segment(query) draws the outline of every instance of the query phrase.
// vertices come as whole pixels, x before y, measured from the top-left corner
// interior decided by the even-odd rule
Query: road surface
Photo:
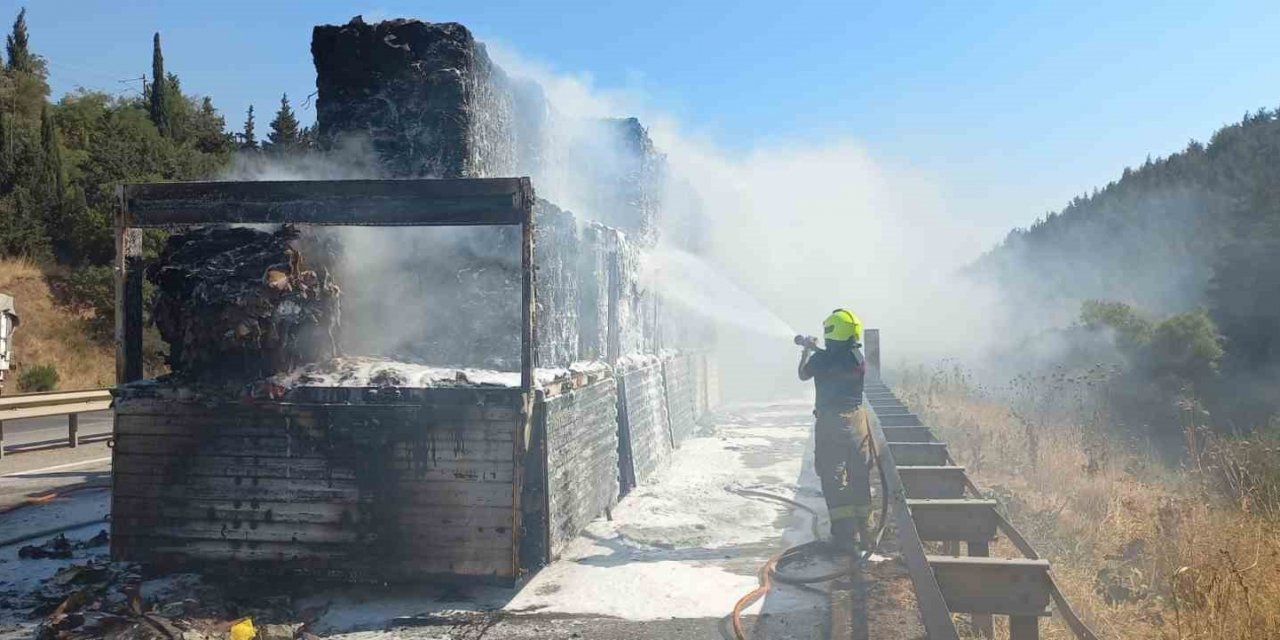
[[[811,403],[742,406],[720,412],[712,431],[683,443],[658,478],[633,490],[610,514],[591,523],[557,560],[516,588],[455,585],[403,586],[357,585],[348,587],[293,581],[277,583],[282,595],[298,609],[324,612],[307,629],[321,637],[348,640],[412,639],[417,640],[518,640],[537,638],[628,640],[722,639],[728,637],[728,614],[739,597],[755,588],[760,565],[781,549],[811,539],[815,524],[810,514],[778,503],[744,496],[735,490],[759,491],[790,497],[826,514],[812,467]],[[888,559],[863,567],[855,578],[806,587],[778,585],[743,613],[748,637],[829,640],[873,637],[894,640],[918,640],[923,637],[906,573],[898,561]],[[83,540],[98,531],[109,504],[109,491],[92,487],[109,479],[109,450],[103,443],[10,456],[0,463],[0,505],[54,487],[89,486],[40,505],[0,515],[0,532],[14,538],[56,526],[82,524],[70,537]],[[57,561],[17,561],[15,545],[0,548],[0,601],[19,602],[58,568]],[[0,638],[30,637],[35,621],[0,613]],[[829,561],[820,560],[800,569],[821,573],[833,568]],[[816,526],[825,535],[825,517]]]

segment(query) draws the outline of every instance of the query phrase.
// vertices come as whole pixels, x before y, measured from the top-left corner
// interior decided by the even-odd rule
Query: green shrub
[[[68,301],[75,307],[91,311],[92,315],[89,319],[90,327],[96,338],[103,340],[112,340],[114,328],[115,292],[114,273],[110,266],[86,266],[72,269],[67,281],[67,291]]]
[[[41,364],[23,368],[18,379],[19,390],[25,392],[42,392],[55,390],[59,381],[59,374],[54,366]]]

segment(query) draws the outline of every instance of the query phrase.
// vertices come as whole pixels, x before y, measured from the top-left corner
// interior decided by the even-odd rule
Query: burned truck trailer
[[[163,567],[194,565],[312,571],[368,578],[402,578],[412,575],[447,574],[514,579],[523,567],[536,565],[546,550],[526,542],[529,518],[539,519],[541,497],[523,495],[538,484],[525,481],[534,429],[533,192],[528,179],[149,184],[124,186],[118,222],[118,377],[113,474],[113,556]],[[238,399],[179,392],[162,384],[142,381],[142,278],[141,235],[143,228],[226,223],[344,225],[515,225],[521,227],[521,371],[513,386],[498,388],[459,386],[415,389],[302,387],[285,397]]]
[[[305,574],[339,579],[412,581],[444,576],[511,582],[551,560],[590,521],[608,510],[629,487],[653,475],[710,404],[714,369],[703,355],[619,359],[614,345],[621,343],[617,286],[583,285],[584,333],[600,334],[579,350],[598,362],[540,370],[538,332],[544,321],[563,322],[563,309],[539,304],[534,255],[536,215],[529,179],[175,183],[124,186],[117,226],[117,312],[118,378],[113,458],[112,553],[115,558],[166,569]],[[284,389],[265,384],[233,397],[143,378],[141,233],[144,228],[224,224],[401,226],[503,225],[520,227],[520,371],[484,377],[413,375],[405,372],[337,378],[301,375]],[[582,251],[583,265],[602,260],[591,251]]]

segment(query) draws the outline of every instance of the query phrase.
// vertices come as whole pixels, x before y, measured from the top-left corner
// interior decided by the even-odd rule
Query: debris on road
[[[90,540],[73,543],[63,534],[59,534],[40,545],[28,545],[21,547],[18,554],[21,559],[68,559],[72,557],[74,550],[106,546],[109,541],[109,536],[106,530],[102,530]]]

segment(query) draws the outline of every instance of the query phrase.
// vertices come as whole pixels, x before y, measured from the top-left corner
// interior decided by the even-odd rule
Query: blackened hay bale
[[[168,361],[173,373],[183,377],[219,381],[250,380],[337,355],[337,333],[340,321],[339,290],[325,265],[333,258],[323,243],[314,238],[303,239],[298,229],[286,225],[273,233],[245,227],[206,227],[171,235],[157,261],[148,267],[145,277],[157,287],[152,319],[170,350]],[[304,246],[314,263],[303,262]]]

